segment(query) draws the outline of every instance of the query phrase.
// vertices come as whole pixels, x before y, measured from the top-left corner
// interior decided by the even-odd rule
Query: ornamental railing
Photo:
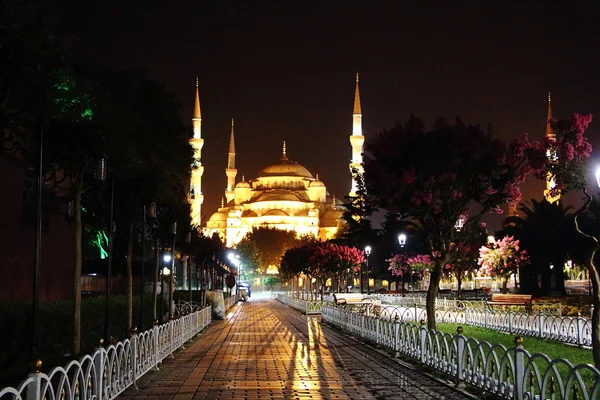
[[[416,305],[425,307],[427,298],[418,296],[404,296],[392,294],[372,294],[371,297],[379,299],[385,304],[412,306]],[[487,308],[486,304],[486,300],[471,300],[465,299],[459,300],[451,298],[442,298],[438,297],[436,300],[436,308],[460,308],[464,307],[480,309]],[[562,303],[533,303],[533,308],[534,312],[539,312],[541,311],[547,314],[562,316]]]
[[[307,315],[312,315],[321,314],[321,308],[325,302],[314,300],[304,300],[290,297],[283,294],[277,294],[276,299],[280,302],[291,307],[296,309]]]
[[[543,354],[531,354],[523,348],[521,338],[517,337],[513,348],[465,337],[459,326],[456,336],[427,329],[422,321],[421,326],[414,324],[377,317],[369,316],[332,306],[322,306],[322,320],[346,330],[354,335],[412,358],[453,378],[457,385],[466,383],[503,398],[520,400],[529,399],[600,399],[600,371],[590,365],[584,364],[574,366],[570,361],[562,359],[551,359]]]
[[[456,308],[436,308],[436,321],[441,322],[476,326],[517,335],[528,336],[544,339],[549,339],[574,345],[592,347],[592,323],[591,319],[580,317],[564,317],[548,315],[540,311],[538,314],[530,314],[464,306]],[[383,305],[374,307],[372,313],[386,320],[399,321],[419,321],[428,317],[424,306],[415,304],[410,306]]]
[[[200,310],[139,333],[134,332],[130,338],[104,348],[99,348],[92,354],[70,362],[64,367],[56,367],[46,374],[40,372],[31,374],[18,387],[7,387],[0,390],[0,400],[112,400],[132,385],[137,388],[136,381],[152,368],[156,368],[166,358],[172,355],[176,349],[183,348],[184,344],[208,326],[211,321],[211,307],[206,307]]]

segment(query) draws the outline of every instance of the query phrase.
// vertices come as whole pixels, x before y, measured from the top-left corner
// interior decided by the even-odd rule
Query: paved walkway
[[[254,298],[234,306],[223,321],[213,322],[206,332],[171,359],[167,359],[159,372],[150,372],[138,382],[139,392],[131,387],[119,397],[123,400],[262,399],[468,399],[465,395],[447,386],[393,360],[321,323],[319,317],[307,317],[273,300]]]

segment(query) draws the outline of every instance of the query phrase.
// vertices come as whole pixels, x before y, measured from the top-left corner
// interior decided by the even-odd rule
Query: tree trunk
[[[321,297],[321,301],[324,301],[324,290],[325,284],[326,280],[325,282],[322,278],[320,281],[321,281],[320,293]]]
[[[588,210],[593,198],[584,187],[582,191],[586,197],[586,201],[582,207],[573,214],[574,218],[575,230],[579,233],[581,237],[587,241],[589,252],[586,263],[592,283],[593,293],[592,329],[592,341],[594,364],[596,368],[600,369],[600,331],[598,325],[600,321],[600,275],[597,270],[594,261],[595,254],[600,246],[598,239],[581,231],[579,227],[578,217],[584,212]]]
[[[74,221],[75,225],[75,256],[74,279],[73,319],[73,332],[72,343],[73,357],[80,353],[81,337],[81,282],[82,260],[82,226],[81,203],[81,192],[77,191],[74,199],[75,209]]]
[[[133,325],[132,309],[133,307],[132,300],[133,292],[132,294],[133,282],[132,270],[133,254],[133,227],[134,225],[132,221],[128,226],[127,239],[127,249],[126,266],[127,286],[126,290],[127,306],[127,327],[131,328]],[[164,295],[165,294],[161,293],[161,302]]]
[[[439,289],[439,285],[441,278],[442,265],[445,265],[447,260],[447,256],[442,263],[442,259],[436,262],[430,274],[430,282],[427,294],[426,301],[427,321],[427,325],[429,329],[436,329],[435,304]]]
[[[462,283],[462,278],[461,271],[459,271],[457,275],[457,296],[458,300],[462,300],[462,295],[461,291]]]

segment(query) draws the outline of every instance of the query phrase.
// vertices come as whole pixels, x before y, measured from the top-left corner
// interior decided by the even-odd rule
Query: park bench
[[[357,293],[333,293],[333,299],[336,306],[350,306],[353,308],[358,308],[358,312],[368,312],[373,305],[373,301],[370,297],[363,294]]]
[[[520,294],[493,294],[491,300],[486,302],[487,305],[490,309],[494,306],[524,306],[527,313],[532,313],[532,295]]]

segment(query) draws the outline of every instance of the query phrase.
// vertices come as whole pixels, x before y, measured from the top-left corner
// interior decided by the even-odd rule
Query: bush
[[[0,386],[15,385],[25,378],[29,371],[28,367],[31,338],[31,302],[11,302],[9,303],[0,303],[0,324],[3,328],[0,333]],[[39,309],[38,335],[39,341],[38,355],[43,363],[43,371],[47,372],[55,366],[62,365],[75,358],[71,353],[72,331],[72,301],[67,301],[40,302]],[[105,303],[104,298],[88,298],[82,300],[81,311],[81,354],[91,353],[98,345],[104,333],[104,321]],[[112,296],[109,308],[109,324],[111,336],[118,340],[128,337],[126,296]],[[143,329],[152,327],[152,296],[144,296],[144,314]],[[133,320],[135,326],[139,322],[140,297],[133,297]]]

